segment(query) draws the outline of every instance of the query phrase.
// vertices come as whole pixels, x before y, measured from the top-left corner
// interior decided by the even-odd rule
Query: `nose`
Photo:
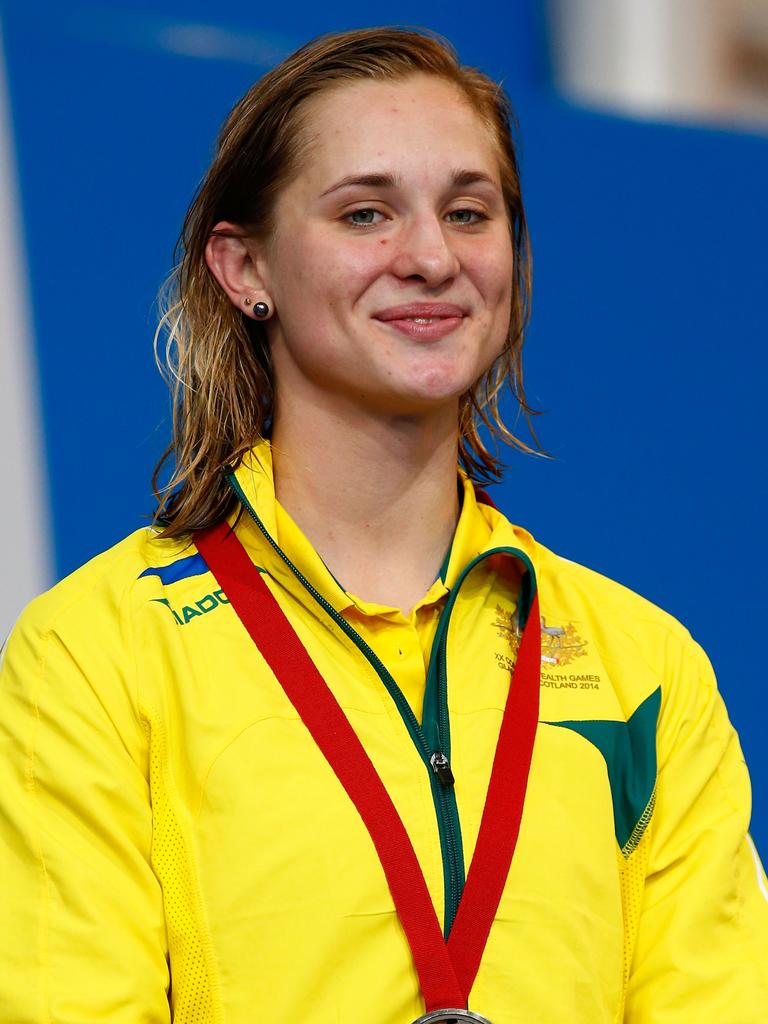
[[[429,288],[436,288],[456,277],[460,269],[460,261],[452,246],[452,241],[446,234],[445,226],[440,219],[430,213],[413,219],[408,227],[404,228],[398,240],[398,246],[392,264],[392,270],[395,275],[405,280],[409,279],[423,281]]]

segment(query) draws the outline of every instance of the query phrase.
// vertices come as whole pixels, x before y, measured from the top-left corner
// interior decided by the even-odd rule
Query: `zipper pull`
[[[441,784],[445,787],[453,786],[455,781],[448,758],[441,752],[437,750],[430,758],[430,763]]]

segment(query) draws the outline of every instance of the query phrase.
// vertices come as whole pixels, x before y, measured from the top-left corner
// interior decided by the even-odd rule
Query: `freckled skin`
[[[276,313],[268,325],[278,391],[278,408],[308,401],[352,402],[379,413],[408,415],[446,404],[457,407],[459,398],[489,366],[504,344],[509,325],[513,253],[494,144],[483,123],[455,87],[434,76],[418,75],[397,82],[359,82],[336,88],[308,102],[307,121],[313,144],[297,177],[281,192],[276,209],[276,234],[259,264]],[[455,303],[467,313],[457,329],[438,341],[426,343],[407,337],[374,317],[381,310],[409,302]],[[395,177],[395,187],[357,185],[322,194],[347,176],[389,174]],[[452,185],[455,169],[479,170],[492,180],[484,185]]]

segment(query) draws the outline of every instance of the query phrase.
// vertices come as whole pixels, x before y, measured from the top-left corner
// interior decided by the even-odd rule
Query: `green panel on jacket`
[[[605,758],[612,796],[616,838],[624,856],[629,856],[639,843],[652,814],[655,795],[656,769],[656,728],[661,699],[660,686],[642,702],[626,722],[612,721],[576,721],[548,722],[547,724],[570,729],[582,736],[595,746]]]

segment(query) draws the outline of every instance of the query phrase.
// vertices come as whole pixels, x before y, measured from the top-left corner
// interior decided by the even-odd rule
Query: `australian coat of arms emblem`
[[[541,621],[541,659],[543,663],[554,666],[565,666],[586,655],[586,642],[581,638],[572,622],[561,625],[548,625],[542,616]],[[521,633],[516,612],[507,612],[497,604],[494,625],[500,638],[508,639],[512,649],[512,653],[516,655],[520,643]]]

